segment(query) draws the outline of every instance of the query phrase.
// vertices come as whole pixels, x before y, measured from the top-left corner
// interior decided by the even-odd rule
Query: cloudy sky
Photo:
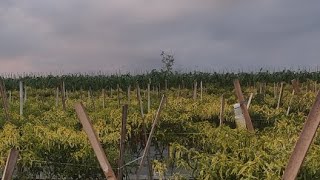
[[[110,72],[119,71],[123,72],[128,71],[134,72],[162,68],[160,54],[162,50],[174,54],[175,58],[175,68],[179,70],[198,70],[249,69],[262,67],[273,68],[281,68],[314,67],[320,63],[320,0],[314,0],[199,0],[164,0],[158,1],[143,0],[0,0],[0,72],[84,72],[101,71]]]

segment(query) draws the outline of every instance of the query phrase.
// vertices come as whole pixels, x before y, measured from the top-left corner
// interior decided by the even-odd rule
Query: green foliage
[[[74,179],[104,178],[86,135],[83,131],[73,108],[75,102],[82,101],[86,107],[89,116],[112,166],[116,170],[119,151],[119,145],[121,121],[121,108],[118,104],[116,90],[112,97],[108,87],[115,88],[118,83],[121,87],[120,92],[121,104],[127,103],[126,89],[128,85],[134,85],[137,81],[141,84],[144,107],[146,109],[145,85],[151,77],[152,86],[162,85],[167,78],[171,87],[166,93],[168,101],[163,111],[152,141],[152,146],[155,152],[151,156],[153,168],[156,174],[163,178],[169,176],[173,179],[280,179],[292,150],[315,98],[315,94],[312,90],[313,81],[309,80],[303,83],[302,94],[294,97],[290,105],[292,86],[285,85],[283,100],[280,108],[275,110],[277,99],[273,93],[273,83],[268,83],[264,93],[258,93],[257,85],[253,87],[256,81],[270,82],[284,80],[288,81],[293,77],[306,78],[311,76],[284,71],[282,74],[261,72],[257,74],[244,73],[240,74],[223,74],[195,73],[183,74],[173,73],[168,76],[162,72],[154,71],[146,75],[134,76],[128,75],[94,76],[72,75],[61,77],[42,77],[38,78],[28,77],[23,79],[28,86],[28,99],[25,104],[24,117],[19,117],[19,94],[17,90],[18,79],[6,79],[6,84],[12,92],[12,100],[10,104],[11,122],[5,122],[1,103],[0,120],[0,157],[6,157],[9,149],[16,146],[20,151],[20,158],[18,162],[18,179],[34,178],[41,171],[46,177]],[[131,91],[127,128],[126,151],[125,158],[127,163],[140,155],[145,145],[142,129],[144,122],[149,133],[161,97],[154,91],[151,92],[151,111],[145,114],[145,119],[141,119],[139,103],[136,98],[136,91]],[[236,129],[232,105],[237,102],[232,85],[232,81],[237,75],[240,79],[245,97],[248,98],[250,93],[255,93],[249,111],[256,131],[254,134],[243,130]],[[320,138],[316,137],[314,143],[310,148],[304,164],[297,179],[319,179],[320,175],[318,156],[320,152]],[[63,112],[60,97],[58,107],[55,106],[55,90],[61,79],[65,81],[68,92],[67,110]],[[192,84],[194,80],[202,80],[205,87],[202,100],[192,100]],[[220,97],[223,93],[226,98],[225,111],[225,122],[224,126],[219,126]],[[134,173],[136,169],[136,163],[125,167],[126,174]],[[103,98],[101,91],[104,87],[106,91],[105,104],[106,108],[102,107]],[[93,88],[90,99],[85,91],[89,87]],[[5,158],[0,158],[0,168],[5,166]],[[292,112],[286,117],[286,111],[289,104]],[[317,77],[315,73],[311,77]]]

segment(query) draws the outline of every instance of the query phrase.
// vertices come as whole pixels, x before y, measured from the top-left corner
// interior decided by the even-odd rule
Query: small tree
[[[161,60],[164,65],[163,69],[161,70],[164,72],[168,73],[172,71],[172,67],[174,63],[174,56],[172,54],[168,54],[163,51],[162,51],[160,56],[162,57],[162,60]]]

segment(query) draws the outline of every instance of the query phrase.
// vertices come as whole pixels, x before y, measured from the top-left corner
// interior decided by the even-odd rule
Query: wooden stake
[[[165,96],[163,95],[158,109],[153,122],[151,130],[149,134],[149,136],[147,142],[147,143],[143,152],[143,153],[139,166],[137,173],[137,179],[139,179],[139,175],[144,162],[145,158],[149,152],[149,150],[151,143],[152,137],[156,127],[158,121],[160,117],[160,114],[162,110],[164,104],[165,98]]]
[[[57,86],[56,91],[56,104],[55,102],[56,107],[58,107],[59,95],[59,88]]]
[[[64,112],[65,110],[66,112],[66,106],[65,91],[65,84],[63,80],[62,84],[61,93],[61,98]]]
[[[293,88],[292,92],[289,102],[287,111],[286,115],[288,116],[290,112],[290,108],[295,92],[295,91]]]
[[[279,95],[278,99],[277,108],[275,109],[279,109],[280,107],[281,102],[283,94],[283,88],[284,84],[285,83],[281,82]]]
[[[247,109],[249,109],[253,96],[253,93],[251,93],[249,99],[247,103]]]
[[[24,103],[26,103],[27,99],[27,88],[28,87],[24,86]]]
[[[117,94],[118,104],[119,108],[121,104],[120,101],[120,87],[118,83],[117,85]]]
[[[2,180],[11,180],[12,178],[12,177],[14,170],[15,167],[18,159],[19,151],[14,148],[13,147],[10,151],[7,159],[5,168],[3,173]]]
[[[122,106],[122,123],[121,130],[120,147],[120,156],[118,164],[118,180],[122,180],[123,174],[124,156],[125,152],[125,148],[126,130],[127,117],[128,111],[128,105],[126,104]]]
[[[200,99],[202,102],[203,94],[203,84],[201,80],[200,82]]]
[[[3,105],[5,117],[8,122],[10,119],[9,108],[9,104],[7,98],[6,90],[4,82],[2,78],[0,76],[0,91],[2,98]],[[10,100],[11,98],[11,90],[10,92]]]
[[[220,118],[220,126],[223,124],[224,120],[224,116],[225,102],[224,94],[222,94],[221,98],[220,113],[219,118],[220,116],[219,120]]]
[[[131,85],[129,85],[128,88],[127,92],[128,104],[130,104],[130,95],[131,89]]]
[[[100,166],[103,171],[105,175],[108,180],[115,180],[117,179],[106,156],[106,155],[98,139],[98,137],[94,129],[93,128],[91,121],[85,111],[84,107],[82,103],[76,103],[75,106],[76,113],[83,127],[83,128],[87,135],[89,139],[91,145],[94,151],[99,162]]]
[[[148,103],[147,105],[148,111],[149,114],[151,110],[151,105],[150,92],[150,85],[149,82],[147,86],[148,86],[147,89],[147,95]]]
[[[278,97],[277,96],[277,90],[276,83],[274,83],[274,98]]]
[[[165,92],[167,92],[168,87],[167,78],[165,81]]]
[[[302,164],[305,158],[307,152],[310,146],[315,135],[320,122],[320,93],[317,94],[316,100],[307,118],[299,138],[290,157],[288,164],[283,175],[282,179],[287,180],[293,180],[295,179]]]
[[[20,115],[22,118],[23,114],[23,105],[24,101],[23,96],[23,82],[21,81],[19,82],[20,94]]]
[[[147,141],[146,126],[145,121],[145,117],[143,109],[143,104],[141,96],[140,88],[138,84],[137,85],[137,95],[140,108],[140,111],[142,119],[142,131],[144,138],[144,142],[146,145]],[[153,175],[152,171],[152,167],[148,154],[147,156],[147,160],[148,168],[149,172],[148,170],[149,179],[152,179]]]
[[[12,93],[13,92],[9,91],[9,105],[8,103],[10,109],[10,105],[12,102]]]
[[[260,81],[259,84],[259,94],[262,94],[262,85]]]
[[[300,93],[300,89],[298,81],[295,79],[294,79],[291,81],[292,83],[293,88],[297,95],[298,94]]]
[[[194,86],[193,99],[196,100],[197,98],[197,81],[194,81]]]
[[[251,118],[248,112],[247,106],[246,106],[244,98],[242,92],[241,87],[239,82],[240,81],[236,79],[234,82],[234,85],[236,93],[238,100],[239,103],[246,122],[246,126],[248,130],[248,131],[253,132],[254,132],[254,129],[252,123]]]
[[[102,89],[102,98],[103,100],[102,101],[103,109],[105,109],[105,89]]]

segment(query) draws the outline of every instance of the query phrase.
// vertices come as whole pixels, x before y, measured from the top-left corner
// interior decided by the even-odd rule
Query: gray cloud
[[[160,54],[161,50],[166,50],[174,53],[176,58],[176,68],[208,70],[213,69],[264,67],[286,67],[313,66],[318,64],[320,41],[320,24],[318,7],[320,7],[320,1],[314,0],[305,1],[293,0],[246,1],[220,0],[186,1],[178,0],[173,2],[168,0],[158,1],[134,0],[130,1],[68,0],[43,1],[39,0],[15,0],[11,1],[3,0],[0,4],[0,72],[42,71],[63,71],[68,72],[91,71],[116,71],[120,69],[123,71],[148,70],[161,67]]]

